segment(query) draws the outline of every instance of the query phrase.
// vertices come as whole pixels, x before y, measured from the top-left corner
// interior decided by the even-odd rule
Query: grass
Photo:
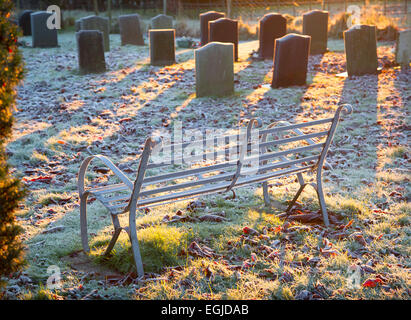
[[[111,52],[105,55],[109,70],[102,75],[82,76],[76,73],[77,61],[72,31],[59,34],[60,47],[46,50],[22,48],[27,67],[26,81],[18,90],[18,101],[13,138],[7,146],[15,173],[25,178],[30,193],[17,216],[25,230],[24,240],[27,245],[27,268],[24,272],[33,280],[33,286],[24,288],[18,299],[79,299],[84,297],[94,299],[297,299],[305,289],[316,299],[409,299],[410,212],[409,149],[406,138],[410,107],[407,98],[411,93],[403,74],[398,68],[385,68],[380,74],[354,79],[337,78],[326,66],[333,63],[342,68],[345,64],[342,40],[329,41],[330,52],[321,57],[310,57],[307,86],[271,89],[271,62],[247,60],[248,54],[258,46],[256,41],[240,42],[240,62],[235,63],[236,93],[230,97],[197,99],[193,93],[195,82],[193,51],[176,50],[178,64],[164,68],[147,65],[148,47],[120,46],[120,35],[111,35]],[[192,212],[187,211],[188,201],[153,208],[148,214],[140,213],[136,220],[144,265],[150,281],[120,284],[112,279],[124,280],[130,272],[135,272],[128,238],[124,231],[111,257],[106,259],[101,256],[112,235],[110,216],[96,200],[88,205],[88,224],[92,251],[80,264],[75,260],[81,249],[77,187],[77,174],[80,163],[89,154],[100,153],[108,156],[133,179],[138,165],[138,156],[145,138],[154,131],[164,129],[162,120],[182,121],[187,129],[232,127],[251,117],[262,117],[264,124],[282,120],[297,122],[332,116],[338,103],[352,103],[355,112],[340,122],[328,160],[334,169],[323,171],[327,208],[345,224],[352,221],[342,237],[337,236],[342,231],[334,228],[325,232],[321,226],[293,223],[290,232],[279,231],[286,222],[277,216],[299,188],[294,177],[274,180],[269,190],[274,206],[265,208],[260,185],[239,190],[235,199],[220,195],[204,197],[205,207]],[[347,283],[348,268],[353,265],[369,266],[375,273],[362,272],[361,283],[377,274],[386,278],[385,287],[351,289]],[[164,215],[173,215],[179,210],[192,216],[224,212],[227,222],[197,222],[163,223]],[[63,288],[49,292],[45,288],[50,264],[61,268]],[[301,210],[314,211],[319,209],[315,191],[308,187],[300,197]],[[186,252],[192,240],[216,253],[214,257],[194,257]],[[112,175],[94,172],[102,163],[92,162],[87,179],[102,184],[112,180]],[[392,42],[379,43],[378,54],[392,60]],[[339,254],[328,256],[322,253],[325,238]],[[242,229],[247,226],[265,235],[246,238]],[[261,248],[264,244],[279,252],[270,260]],[[51,183],[29,181],[40,176],[50,176]],[[368,244],[362,246],[354,235],[360,232]],[[63,230],[53,233],[42,233],[56,226],[64,226]],[[128,215],[121,215],[121,226],[128,225]],[[18,276],[13,276],[9,285],[19,282]],[[132,121],[119,122],[128,116]],[[355,149],[344,154],[343,149]]]

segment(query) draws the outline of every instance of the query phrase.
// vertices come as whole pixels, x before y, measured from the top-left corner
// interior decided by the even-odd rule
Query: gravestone
[[[365,25],[356,25],[343,32],[344,38],[347,72],[348,76],[370,74],[376,73],[378,68],[377,51],[376,28],[375,26]]]
[[[293,34],[289,34],[275,40],[274,53],[274,66],[272,84],[273,88],[293,86],[294,85],[305,85],[306,81],[307,69],[311,38],[310,36]]]
[[[57,29],[49,29],[47,26],[47,21],[52,14],[51,12],[42,11],[31,14],[31,20],[32,42],[32,47],[41,47],[45,48],[52,47],[58,47],[58,40]]]
[[[273,59],[274,45],[275,39],[282,37],[286,34],[287,25],[287,21],[285,17],[280,14],[270,13],[265,15],[260,19],[259,24],[259,56],[264,59]]]
[[[195,50],[196,86],[196,97],[209,96],[223,96],[232,94],[234,91],[234,63],[233,56],[234,45],[230,43],[211,42],[200,48]]]
[[[321,54],[327,52],[328,27],[328,18],[329,14],[327,11],[315,10],[310,11],[310,12],[303,14],[303,34],[306,35],[311,36],[311,45],[310,54]]]
[[[169,16],[162,14],[160,14],[151,19],[151,29],[173,29],[173,18]]]
[[[109,27],[109,19],[107,18],[96,16],[88,16],[80,19],[81,26],[81,30],[96,30],[101,31],[103,35],[104,45],[104,51],[110,51]]]
[[[395,52],[396,60],[397,63],[403,66],[408,66],[410,62],[411,58],[411,29],[406,29],[408,30],[399,31],[398,36],[396,40],[396,48]]]
[[[79,67],[81,73],[98,73],[106,71],[106,66],[104,52],[104,44],[103,33],[97,30],[81,30],[76,33]]]
[[[25,10],[19,15],[18,22],[20,28],[21,28],[23,35],[23,36],[27,36],[31,35],[31,14],[35,11],[29,10]]]
[[[209,42],[215,42],[234,43],[234,60],[238,62],[238,41],[239,37],[238,32],[238,21],[226,18],[222,18],[209,22]]]
[[[144,41],[140,25],[140,18],[138,14],[130,14],[128,15],[123,15],[118,17],[121,39],[121,44],[124,45],[128,44],[137,45],[144,45]]]
[[[225,13],[218,12],[214,11],[208,11],[208,12],[200,14],[200,32],[201,36],[200,37],[201,45],[206,45],[209,41],[209,22],[212,21],[216,20],[220,18],[224,18],[225,17]]]
[[[150,64],[157,66],[163,66],[170,65],[175,63],[175,29],[161,29],[155,30],[149,30],[150,57]]]

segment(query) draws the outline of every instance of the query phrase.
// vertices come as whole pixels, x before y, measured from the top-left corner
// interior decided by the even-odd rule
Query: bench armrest
[[[94,155],[86,158],[82,163],[79,170],[78,179],[78,188],[80,196],[85,193],[85,175],[88,167],[91,161],[96,158],[103,162],[126,186],[132,190],[133,190],[133,182],[116,166],[113,163],[110,159],[105,156],[101,155]]]

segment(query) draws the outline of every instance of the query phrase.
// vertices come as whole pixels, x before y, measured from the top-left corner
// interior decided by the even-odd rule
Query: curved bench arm
[[[132,190],[133,190],[133,182],[116,166],[113,163],[110,159],[105,156],[101,155],[94,155],[86,158],[82,163],[79,170],[78,179],[78,187],[80,198],[85,192],[85,175],[88,167],[91,161],[96,158],[103,162],[120,180]]]

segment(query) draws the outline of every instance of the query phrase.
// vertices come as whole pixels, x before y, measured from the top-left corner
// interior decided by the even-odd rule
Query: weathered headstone
[[[170,65],[175,63],[175,29],[155,29],[153,30],[149,30],[150,56],[150,64],[157,66],[163,66]]]
[[[58,47],[58,40],[57,29],[49,29],[47,25],[47,21],[52,14],[51,12],[39,11],[31,14],[31,20],[32,42],[32,47],[45,47],[43,48],[51,47]]]
[[[138,14],[130,14],[128,15],[123,15],[118,17],[121,39],[121,44],[124,45],[128,44],[137,45],[144,45],[144,41],[140,25],[140,18]]]
[[[238,62],[238,41],[239,37],[238,32],[238,21],[226,18],[222,18],[209,22],[209,42],[215,42],[234,43],[234,60]]]
[[[280,14],[270,13],[265,15],[260,19],[259,24],[259,56],[264,59],[273,59],[274,47],[274,43],[275,39],[282,37],[286,34],[287,25],[287,21],[285,17]]]
[[[110,51],[109,27],[109,19],[107,18],[96,16],[88,16],[80,19],[81,25],[81,30],[97,30],[102,32],[103,34],[104,46],[104,50],[106,51]]]
[[[232,94],[234,91],[234,63],[233,56],[234,45],[230,43],[211,42],[200,48],[195,50],[196,86],[196,93],[197,97],[208,96],[223,96]]]
[[[209,41],[209,22],[212,21],[225,17],[225,13],[218,12],[214,11],[208,11],[208,12],[200,14],[200,31],[201,37],[200,42],[201,40],[201,45],[206,45]]]
[[[274,66],[272,84],[272,88],[285,87],[296,85],[302,85],[306,84],[307,69],[310,45],[311,38],[309,36],[293,34],[289,34],[275,40],[274,55]]]
[[[321,54],[327,52],[328,27],[328,19],[329,13],[326,11],[317,10],[313,10],[303,15],[303,34],[306,35],[311,36],[311,45],[310,54]]]
[[[18,19],[18,23],[23,33],[23,36],[27,36],[31,35],[31,14],[35,11],[29,10],[25,10],[20,14]]]
[[[396,42],[396,49],[395,54],[397,63],[403,66],[408,66],[410,62],[411,58],[411,29],[406,29],[408,30],[399,31],[398,36]]]
[[[81,30],[76,33],[79,67],[81,73],[98,73],[106,71],[106,66],[104,52],[104,44],[103,33],[99,31],[95,30]]]
[[[173,18],[169,16],[162,14],[160,14],[151,19],[151,29],[173,29]]]
[[[375,26],[365,25],[356,25],[344,32],[344,39],[346,60],[347,72],[348,76],[370,74],[376,73],[378,66],[377,51],[376,28]]]

